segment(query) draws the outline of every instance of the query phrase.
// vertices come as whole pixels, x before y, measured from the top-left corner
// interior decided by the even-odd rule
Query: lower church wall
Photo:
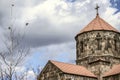
[[[77,75],[67,74],[64,73],[60,74],[58,72],[58,74],[51,76],[45,76],[43,77],[45,78],[41,77],[37,80],[97,80],[97,78],[88,77],[84,76]]]
[[[97,80],[97,78],[88,77],[84,76],[76,75],[68,74],[64,74],[61,76],[61,80]]]

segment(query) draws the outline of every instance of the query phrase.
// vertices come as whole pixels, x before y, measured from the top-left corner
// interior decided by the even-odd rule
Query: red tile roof
[[[72,74],[84,76],[92,77],[96,78],[96,76],[85,68],[85,67],[72,64],[71,64],[60,62],[50,60],[51,64],[52,63],[62,71],[62,72]]]
[[[109,24],[103,20],[103,19],[98,16],[100,15],[97,15],[96,18],[91,21],[86,27],[81,30],[79,34],[85,32],[95,30],[108,30],[118,32],[120,31],[117,30]]]
[[[112,68],[112,69],[105,73],[103,77],[105,77],[113,75],[120,74],[120,64],[118,65],[114,65]]]

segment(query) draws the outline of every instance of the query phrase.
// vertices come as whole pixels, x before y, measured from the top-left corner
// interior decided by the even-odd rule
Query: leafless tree
[[[1,75],[0,75],[2,79],[0,80],[18,80],[18,78],[16,74],[16,69],[22,62],[23,64],[23,62],[27,55],[28,56],[30,53],[30,48],[27,47],[22,44],[21,44],[24,37],[24,35],[20,36],[22,35],[16,33],[14,29],[11,28],[13,27],[8,27],[9,33],[9,35],[8,35],[6,40],[4,41],[5,51],[2,51],[0,54],[0,71]]]
[[[35,79],[38,80],[39,75],[42,69],[39,65],[36,69],[32,68],[33,73],[34,71]]]
[[[5,40],[3,40],[4,46],[5,46],[5,50],[2,50],[0,53],[0,80],[26,80],[24,79],[25,77],[25,76],[22,72],[22,74],[18,72],[17,74],[17,68],[20,64],[24,62],[25,58],[30,54],[30,48],[27,47],[22,43],[24,38],[25,38],[25,31],[22,35],[21,33],[17,31],[17,29],[12,26],[14,25],[10,25],[8,28],[8,33],[9,34],[5,35]],[[28,23],[26,23],[25,26],[28,26]],[[12,7],[14,6],[12,3]]]

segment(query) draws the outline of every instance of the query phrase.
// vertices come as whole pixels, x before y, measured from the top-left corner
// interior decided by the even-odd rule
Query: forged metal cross
[[[99,15],[98,10],[100,8],[97,4],[95,10],[96,8],[96,14]]]

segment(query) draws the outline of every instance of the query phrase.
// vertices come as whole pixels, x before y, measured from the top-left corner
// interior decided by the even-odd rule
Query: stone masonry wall
[[[107,71],[111,68],[113,64],[117,64],[120,63],[120,33],[118,33],[111,31],[89,31],[91,32],[86,32],[81,34],[76,37],[76,55],[77,61],[76,59],[76,64],[85,66],[86,67],[90,70],[97,75],[99,75]]]

